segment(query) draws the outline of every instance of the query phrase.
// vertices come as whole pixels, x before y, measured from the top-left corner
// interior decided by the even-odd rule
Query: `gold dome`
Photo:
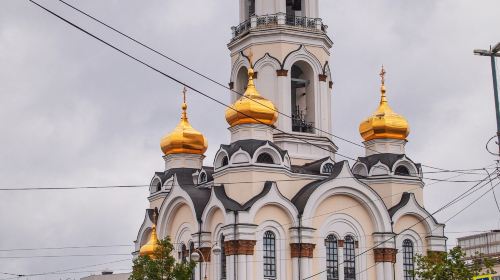
[[[365,141],[369,141],[375,139],[392,139],[405,140],[409,134],[410,131],[408,122],[404,117],[394,112],[389,105],[386,95],[385,80],[385,75],[386,73],[382,65],[382,69],[380,75],[382,78],[380,105],[373,115],[364,120],[359,127],[359,132]]]
[[[153,224],[152,230],[149,241],[144,245],[140,248],[139,255],[142,256],[148,256],[152,258],[154,258],[154,253],[157,249],[159,246],[159,242],[157,236],[156,230],[156,226],[154,225]]]
[[[184,101],[182,105],[182,115],[181,120],[175,129],[171,133],[167,135],[162,138],[160,143],[161,149],[165,155],[174,154],[179,154],[183,153],[188,154],[195,154],[202,155],[206,151],[208,146],[207,141],[203,134],[193,128],[190,124],[187,117],[187,107],[185,93],[186,95],[186,89],[184,89]]]
[[[278,115],[276,108],[272,102],[262,97],[256,88],[254,82],[254,70],[249,67],[248,74],[249,75],[247,88],[243,96],[238,100],[229,108],[225,111],[225,116],[228,123],[231,127],[242,124],[259,124],[272,125],[276,122]]]

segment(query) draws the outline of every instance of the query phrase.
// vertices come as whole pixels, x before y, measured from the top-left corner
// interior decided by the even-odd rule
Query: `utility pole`
[[[484,50],[478,49],[474,50],[474,55],[485,56],[489,56],[491,60],[492,73],[493,77],[493,82],[495,102],[496,115],[497,129],[497,144],[499,147],[498,154],[500,157],[500,108],[498,92],[497,76],[496,69],[496,65],[495,63],[496,57],[500,57],[500,42],[493,47],[490,46],[490,50]]]

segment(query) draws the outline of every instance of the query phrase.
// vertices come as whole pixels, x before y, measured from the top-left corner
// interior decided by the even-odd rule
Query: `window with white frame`
[[[263,246],[264,278],[267,279],[276,279],[276,239],[275,234],[271,231],[265,231],[263,239]]]
[[[413,276],[414,266],[414,247],[413,242],[409,239],[405,239],[403,242],[403,274],[404,280],[413,280],[416,278]]]
[[[353,237],[349,235],[345,237],[344,244],[344,280],[355,280],[356,278],[356,273],[355,252],[355,241]]]
[[[337,238],[333,235],[328,235],[326,239],[325,238],[326,258],[326,259],[327,280],[338,280],[339,278],[338,263],[338,245]]]

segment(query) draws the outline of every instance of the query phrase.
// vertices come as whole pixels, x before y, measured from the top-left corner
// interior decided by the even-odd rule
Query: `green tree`
[[[175,258],[172,255],[174,248],[169,237],[162,240],[159,240],[157,249],[154,252],[152,256],[139,256],[133,263],[133,270],[129,280],[187,280],[191,279],[192,272],[196,264],[194,261],[176,262]]]
[[[497,273],[492,269],[494,262],[490,259],[480,254],[476,254],[469,263],[464,260],[465,256],[465,252],[459,247],[456,247],[448,252],[430,254],[426,256],[416,256],[416,269],[413,274],[423,280],[441,280],[445,279],[464,280],[470,280],[475,276],[483,274],[492,274]]]

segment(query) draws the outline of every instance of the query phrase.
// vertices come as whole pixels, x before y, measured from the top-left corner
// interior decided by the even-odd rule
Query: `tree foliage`
[[[139,256],[133,263],[133,270],[129,280],[190,280],[194,268],[196,264],[194,261],[189,261],[177,262],[173,256],[174,248],[169,237],[159,241],[159,245],[152,257],[148,256]]]
[[[476,254],[470,261],[465,261],[465,252],[460,247],[456,247],[448,252],[430,254],[426,256],[416,256],[416,269],[414,272],[415,276],[422,280],[441,280],[445,279],[464,280],[470,280],[475,276],[483,274],[492,274],[497,273],[492,269],[494,262],[489,258],[487,258],[480,254]]]

